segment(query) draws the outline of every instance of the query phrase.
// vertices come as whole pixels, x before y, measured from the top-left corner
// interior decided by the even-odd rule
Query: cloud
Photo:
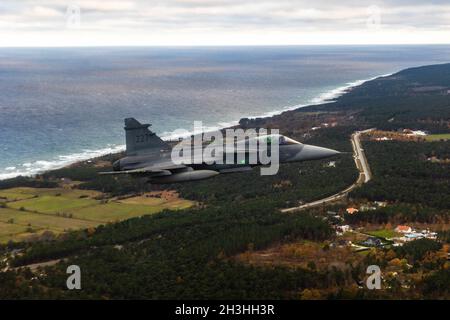
[[[430,41],[448,42],[450,29],[450,5],[447,0],[431,0],[427,2],[415,0],[376,0],[369,3],[353,0],[342,0],[338,2],[321,0],[312,1],[298,0],[154,0],[122,0],[102,1],[76,0],[65,3],[59,0],[25,0],[21,1],[3,0],[0,6],[0,45],[25,45],[33,37],[32,43],[40,43],[47,45],[70,38],[70,43],[82,45],[90,43],[107,44],[140,44],[147,45],[165,43],[175,44],[180,43],[207,44],[211,41],[226,44],[233,44],[258,39],[264,43],[280,43],[277,39],[291,39],[296,36],[300,43],[313,40],[315,35],[324,42],[347,41],[358,41],[357,33],[361,35],[360,39],[369,43],[384,39],[412,42],[414,34],[419,39],[425,39],[432,34]],[[67,20],[72,13],[67,9],[69,4],[78,6],[81,14],[79,28],[67,30]],[[381,25],[376,29],[384,35],[375,34],[373,29],[368,28],[368,21],[375,21]],[[370,5],[378,9],[379,17],[371,18]],[[233,41],[233,35],[237,40]]]

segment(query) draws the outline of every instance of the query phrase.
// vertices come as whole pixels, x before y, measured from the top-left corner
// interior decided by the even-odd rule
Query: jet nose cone
[[[331,157],[335,155],[340,154],[340,152],[332,149],[310,145],[303,145],[303,147],[294,157],[294,161],[318,160]]]

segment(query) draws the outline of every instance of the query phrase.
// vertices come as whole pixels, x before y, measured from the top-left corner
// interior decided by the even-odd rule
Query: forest
[[[306,270],[284,272],[280,269],[266,270],[236,264],[229,257],[250,248],[256,250],[276,241],[292,241],[296,239],[325,240],[333,234],[328,224],[318,218],[308,215],[284,215],[269,205],[264,206],[258,201],[253,201],[245,205],[231,205],[221,208],[212,207],[199,210],[187,210],[180,212],[166,212],[152,216],[146,216],[100,227],[91,234],[86,231],[73,232],[66,240],[53,243],[38,243],[28,248],[26,255],[13,261],[15,265],[70,256],[70,260],[59,267],[50,271],[51,277],[42,278],[42,286],[58,289],[58,276],[65,277],[63,267],[66,263],[82,265],[86,277],[83,294],[99,298],[99,293],[108,298],[185,298],[226,297],[237,296],[243,298],[269,297],[268,293],[274,298],[281,298],[286,292],[280,288],[286,276],[295,280],[290,284],[293,290],[312,285],[318,276]],[[250,288],[260,286],[260,291]],[[275,283],[267,279],[277,279]],[[121,243],[121,247],[114,246]]]
[[[416,215],[421,219],[427,215],[431,216],[429,220],[440,211],[448,217],[450,206],[450,172],[448,164],[433,162],[427,159],[433,156],[444,159],[450,157],[450,141],[425,142],[373,141],[364,141],[364,145],[374,178],[367,184],[353,191],[350,197],[361,198],[377,201],[389,201],[416,204]],[[426,207],[438,209],[433,211]]]

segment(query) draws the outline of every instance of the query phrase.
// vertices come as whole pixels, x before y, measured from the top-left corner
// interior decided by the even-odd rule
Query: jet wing
[[[116,175],[133,174],[137,175],[142,174],[162,174],[167,172],[167,174],[171,174],[170,171],[166,170],[149,168],[141,168],[137,169],[120,171],[101,172],[98,174],[103,175]]]
[[[161,164],[144,167],[135,169],[119,171],[103,172],[98,173],[101,175],[125,175],[123,174],[133,175],[156,176],[160,176],[171,175],[173,170],[185,169],[187,167],[184,165],[177,165],[170,163],[165,164],[161,163]]]

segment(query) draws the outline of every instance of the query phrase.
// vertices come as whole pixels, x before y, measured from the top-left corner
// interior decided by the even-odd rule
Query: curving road
[[[371,180],[372,175],[365,155],[364,150],[361,145],[360,138],[360,134],[368,132],[375,129],[369,129],[362,131],[358,131],[352,134],[351,139],[352,146],[353,150],[353,157],[357,168],[359,172],[358,179],[351,185],[338,193],[331,196],[295,207],[281,209],[281,212],[289,212],[298,211],[309,208],[321,205],[341,199],[345,197],[355,188]]]

